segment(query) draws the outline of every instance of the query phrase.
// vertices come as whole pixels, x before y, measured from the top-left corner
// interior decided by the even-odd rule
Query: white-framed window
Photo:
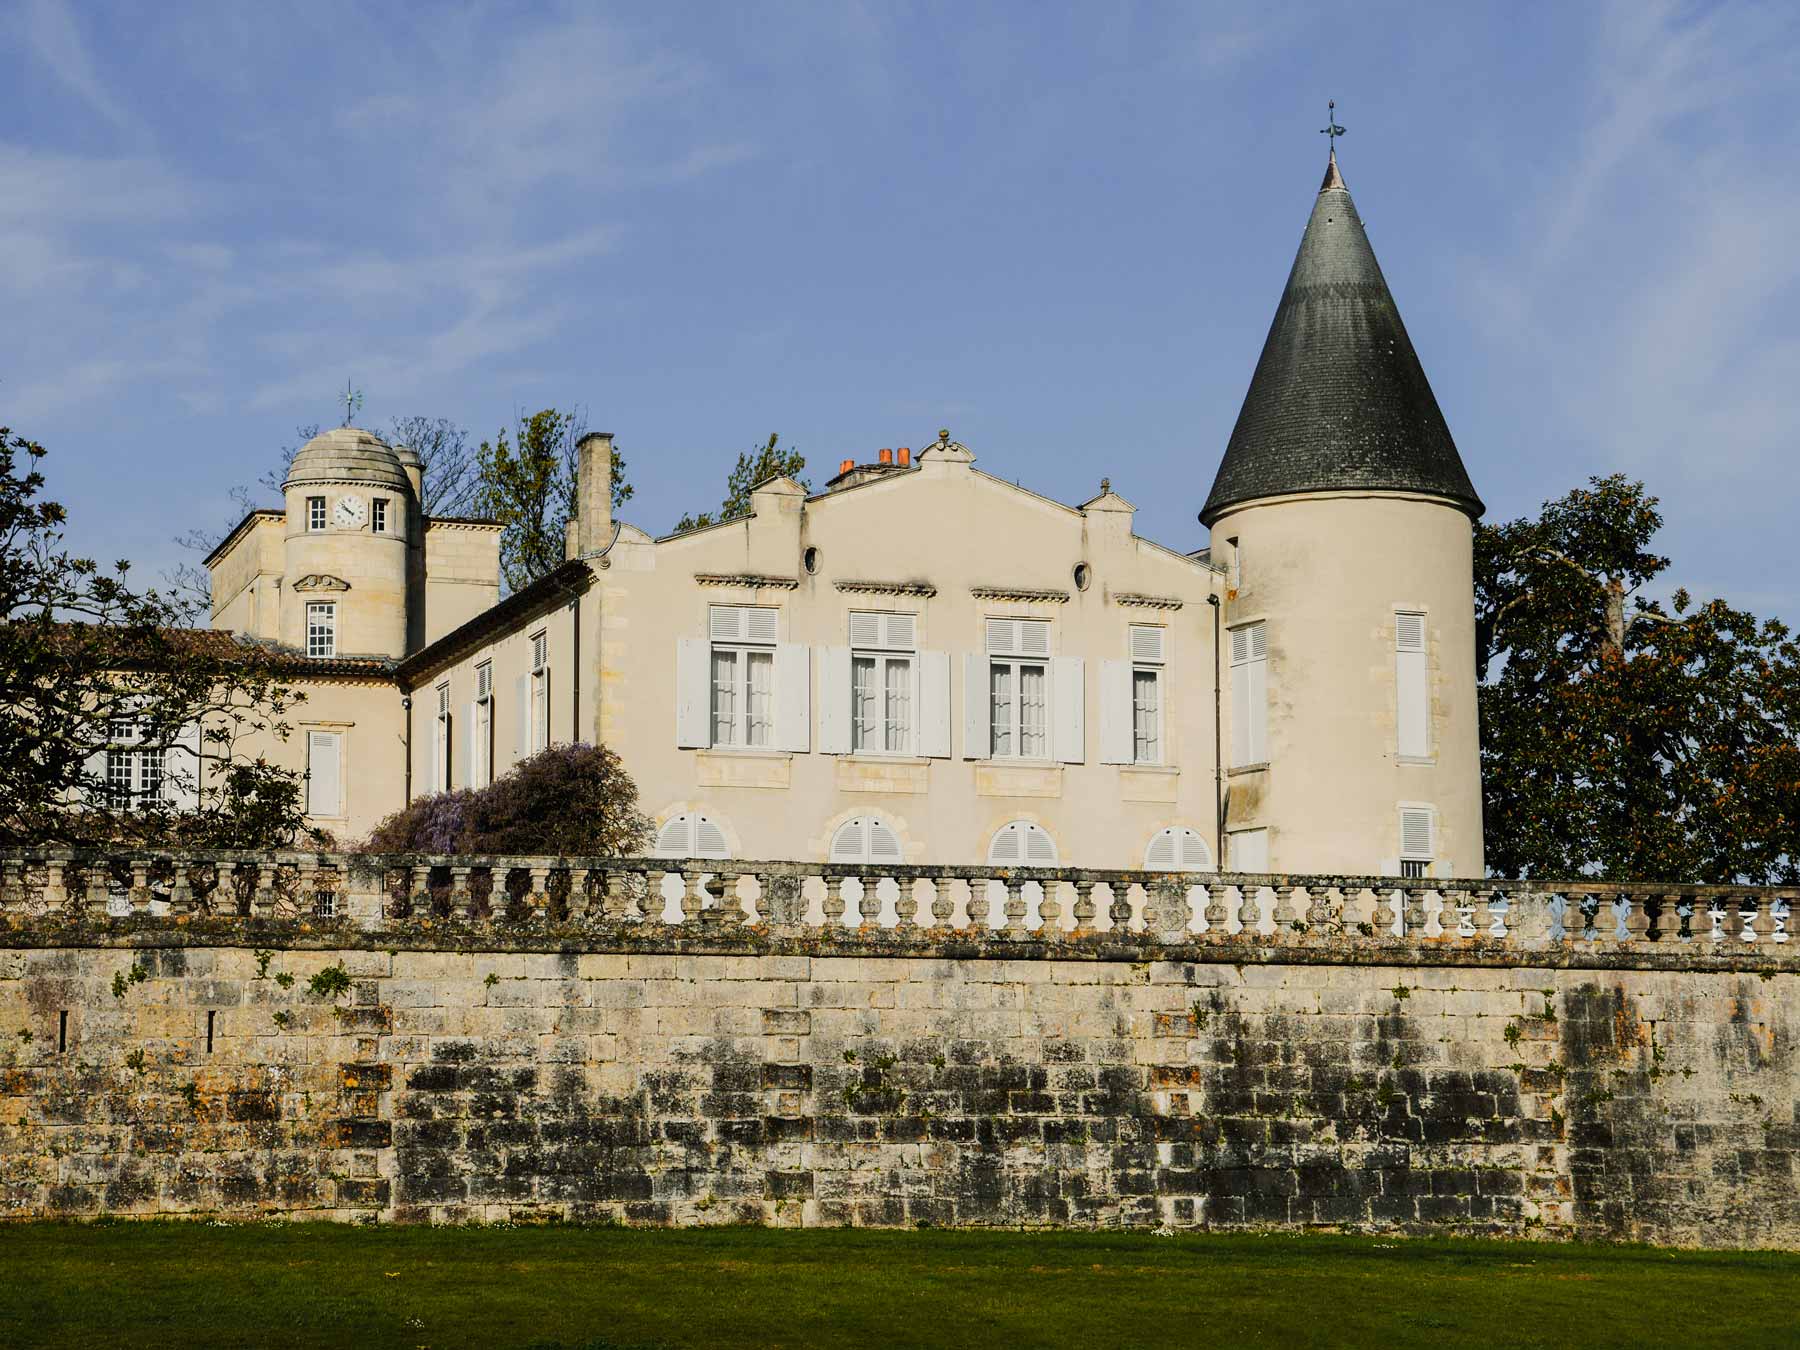
[[[308,602],[305,609],[306,629],[306,654],[312,658],[328,658],[336,655],[336,602]]]
[[[1409,878],[1421,878],[1430,875],[1435,857],[1435,808],[1422,804],[1402,804],[1399,808],[1399,834],[1400,842],[1399,875]]]
[[[1227,848],[1230,870],[1236,872],[1267,873],[1269,868],[1268,829],[1256,828],[1228,832],[1227,837]]]
[[[107,806],[114,810],[135,810],[164,799],[165,752],[162,748],[143,745],[143,726],[128,718],[115,718],[109,723],[108,734],[109,744],[105,754],[105,774],[104,797]]]
[[[475,697],[472,709],[471,786],[479,788],[490,784],[493,776],[493,673],[492,660],[479,662],[475,667]]]
[[[344,816],[342,760],[343,738],[341,732],[309,730],[307,734],[307,814],[314,817],[339,818]]]
[[[375,533],[382,533],[387,532],[389,499],[382,497],[377,497],[372,500],[371,509],[371,530]]]
[[[440,793],[449,791],[451,779],[451,744],[452,723],[449,684],[447,680],[437,686],[434,692],[435,706],[433,735],[432,791]]]
[[[712,745],[726,747],[771,748],[774,744],[775,698],[775,650],[778,631],[778,611],[771,607],[709,606],[711,734]]]
[[[308,532],[318,532],[327,529],[326,497],[322,495],[306,497],[307,527]]]
[[[903,853],[897,833],[877,816],[860,816],[847,821],[834,832],[829,849],[829,861],[835,863],[878,863],[897,864],[904,861]]]
[[[697,812],[684,812],[671,817],[658,829],[654,851],[655,856],[665,858],[725,858],[730,856],[726,834],[716,819]]]
[[[1401,758],[1422,759],[1430,756],[1428,662],[1426,639],[1426,615],[1419,611],[1397,610],[1395,614],[1395,664],[1397,731],[1397,753]]]
[[[914,652],[916,645],[916,616],[909,613],[851,611],[848,619],[851,653],[851,748],[853,753],[911,754],[915,745],[916,699]]]
[[[987,855],[987,864],[1001,866],[1057,866],[1060,854],[1053,839],[1043,827],[1033,822],[1018,820],[1002,826],[992,837]]]
[[[1146,848],[1144,867],[1152,871],[1209,871],[1213,869],[1213,859],[1205,838],[1189,827],[1173,826],[1158,830],[1151,838]]]
[[[1131,664],[1132,763],[1159,765],[1165,761],[1164,729],[1165,725],[1163,668],[1165,663],[1165,628],[1153,625],[1130,625],[1129,630],[1129,648]]]
[[[1231,629],[1232,767],[1265,764],[1268,759],[1267,734],[1267,647],[1266,624],[1259,621]]]
[[[541,631],[530,637],[531,653],[529,727],[530,731],[529,750],[534,753],[547,748],[549,743],[549,671],[547,631]]]
[[[985,622],[988,680],[989,755],[994,758],[1049,759],[1051,754],[1049,716],[1050,623],[1042,620],[988,618]]]

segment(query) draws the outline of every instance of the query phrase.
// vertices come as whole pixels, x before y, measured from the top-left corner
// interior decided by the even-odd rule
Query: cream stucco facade
[[[1138,536],[1131,504],[1104,482],[1091,500],[1068,506],[986,473],[946,431],[921,453],[844,466],[820,493],[783,478],[759,485],[744,518],[660,538],[610,516],[611,437],[587,437],[565,564],[524,590],[500,599],[496,526],[421,515],[418,459],[352,427],[325,433],[297,456],[282,511],[254,512],[213,555],[214,622],[293,652],[310,699],[301,712],[343,781],[317,822],[352,838],[418,793],[484,785],[542,745],[593,740],[619,753],[657,827],[654,848],[671,856],[1143,867],[1472,877],[1483,870],[1472,594],[1472,519],[1480,511],[1333,163],[1203,517],[1212,547],[1184,553]]]

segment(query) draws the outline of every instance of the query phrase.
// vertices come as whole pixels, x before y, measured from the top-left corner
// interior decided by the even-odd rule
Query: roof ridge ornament
[[[1335,100],[1328,100],[1328,127],[1320,129],[1320,134],[1328,134],[1329,149],[1327,170],[1320,189],[1320,193],[1331,190],[1347,190],[1335,158],[1335,138],[1347,134],[1346,128],[1337,123],[1335,117]]]

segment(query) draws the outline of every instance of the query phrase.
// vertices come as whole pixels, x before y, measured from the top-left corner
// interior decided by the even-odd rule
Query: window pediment
[[[298,579],[293,585],[293,590],[297,592],[346,592],[351,588],[348,582],[340,578],[327,574],[308,574]]]

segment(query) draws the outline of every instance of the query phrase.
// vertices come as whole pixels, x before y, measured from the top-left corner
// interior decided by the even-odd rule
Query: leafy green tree
[[[303,824],[300,776],[251,757],[240,749],[249,737],[286,736],[285,714],[301,696],[286,686],[281,658],[218,631],[192,629],[193,609],[176,595],[132,590],[125,561],[108,568],[64,551],[65,508],[41,497],[43,448],[0,427],[0,846],[150,842],[239,847],[278,847],[293,843]]]
[[[675,528],[680,531],[721,523],[750,514],[750,494],[754,488],[774,477],[785,476],[794,478],[810,491],[810,485],[800,475],[805,465],[805,458],[798,451],[778,449],[778,435],[772,433],[765,444],[756,449],[739,455],[736,465],[728,477],[725,497],[718,512],[683,516]]]
[[[521,415],[511,437],[503,427],[492,442],[482,441],[476,453],[475,505],[478,511],[503,525],[500,547],[502,578],[509,592],[518,590],[552,571],[565,560],[565,529],[576,510],[579,443],[587,433],[586,419],[580,408],[566,414],[549,407],[527,416]],[[615,511],[634,494],[625,476],[625,460],[615,447],[612,461],[611,496]]]
[[[1540,517],[1478,528],[1476,536],[1477,651],[1488,864],[1506,876],[1597,876],[1613,880],[1792,883],[1800,873],[1800,651],[1786,626],[1713,600],[1700,605],[1680,589],[1666,606],[1640,593],[1670,566],[1651,546],[1663,519],[1643,485],[1615,474],[1546,504]]]

